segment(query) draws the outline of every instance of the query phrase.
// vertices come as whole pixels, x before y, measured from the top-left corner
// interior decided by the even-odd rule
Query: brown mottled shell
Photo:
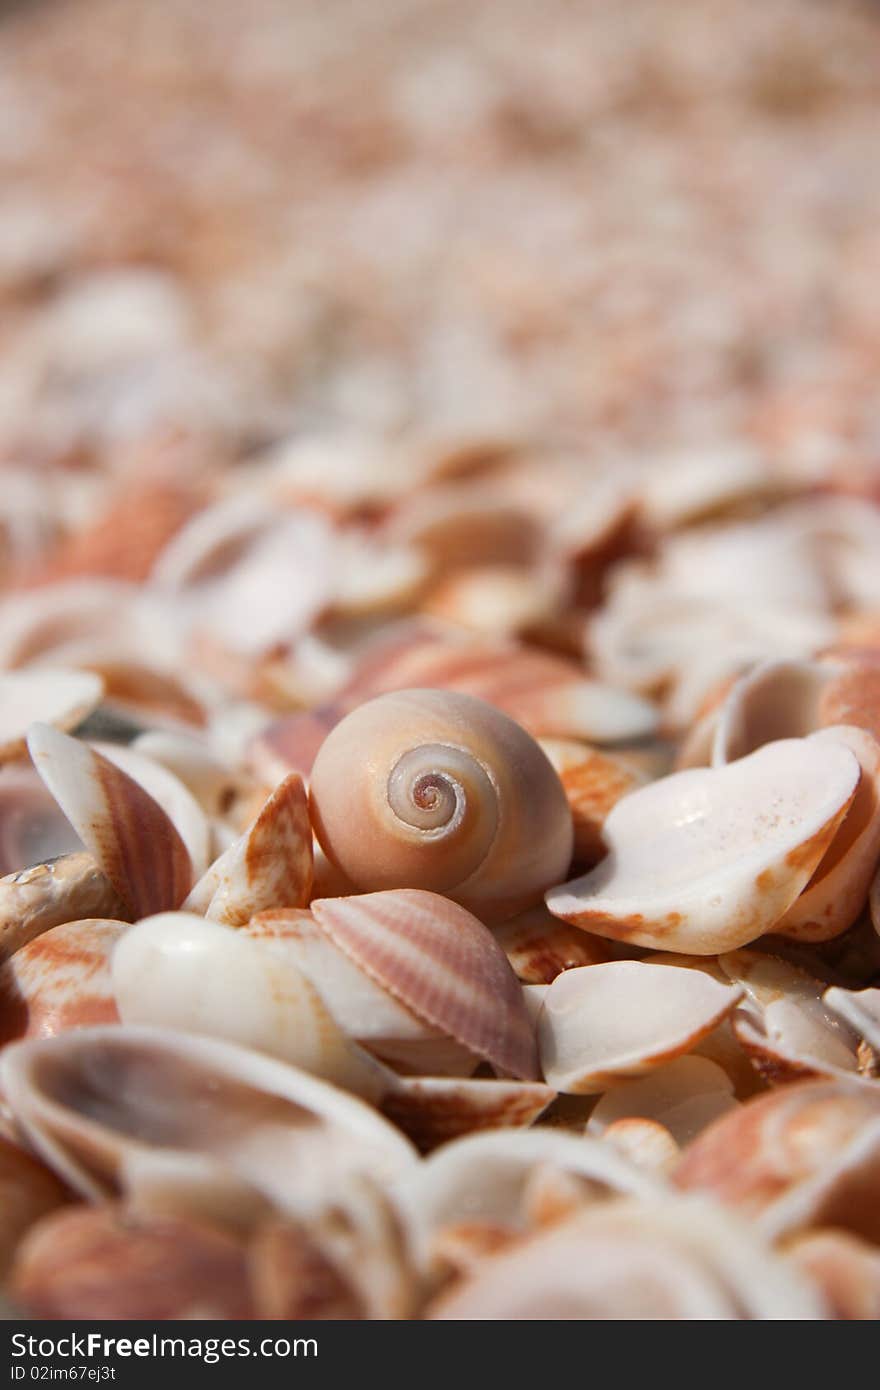
[[[244,926],[256,913],[277,908],[303,908],[308,902],[312,886],[313,868],[312,835],[305,789],[299,774],[290,774],[273,792],[246,833],[217,860],[193,889],[185,903],[187,910],[204,911],[208,917],[234,927]]]
[[[528,1128],[554,1099],[555,1091],[538,1082],[441,1077],[401,1077],[396,1085],[383,1096],[380,1107],[383,1113],[408,1135],[420,1152],[426,1153],[463,1136],[487,1130],[506,1130]]]
[[[119,1021],[109,969],[109,961],[113,948],[126,928],[125,924],[114,920],[87,919],[61,924],[45,932],[24,946],[0,966],[0,1042],[26,1037],[47,1037],[74,1028]]]
[[[47,1214],[70,1200],[70,1193],[47,1167],[33,1155],[5,1138],[0,1137],[0,1278],[5,1278],[20,1240],[28,1228]]]
[[[606,755],[593,752],[580,764],[562,771],[561,780],[571,810],[574,830],[574,862],[591,867],[605,855],[607,849],[602,837],[602,826],[610,810],[624,796],[642,785],[644,781],[630,770]]]
[[[47,725],[33,725],[28,740],[35,767],[83,841],[134,917],[138,917],[178,907],[191,887],[192,865],[187,848],[170,818],[146,790],[97,751]]]
[[[614,958],[614,951],[607,941],[558,919],[543,904],[532,908],[494,929],[493,934],[504,950],[517,976],[525,984],[548,985],[562,972],[572,968],[597,964]]]
[[[237,1242],[215,1229],[171,1216],[143,1216],[114,1206],[94,1207],[74,1206],[44,1219],[28,1234],[16,1258],[9,1291],[32,1317],[69,1320],[112,1319],[251,1318],[255,1315],[245,1253]]]
[[[486,927],[462,907],[434,893],[402,889],[347,898],[316,900],[312,905],[313,916],[332,941],[371,977],[418,1015],[509,1075],[535,1080],[539,1075],[535,1040],[520,988],[505,954]]]

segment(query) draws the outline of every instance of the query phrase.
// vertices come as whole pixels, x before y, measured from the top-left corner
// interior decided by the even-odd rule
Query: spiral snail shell
[[[310,793],[314,829],[327,856],[361,892],[403,887],[427,889],[450,897],[485,921],[500,921],[538,901],[545,888],[564,879],[571,858],[573,839],[571,815],[559,777],[540,747],[525,730],[496,708],[476,698],[448,691],[420,689],[384,694],[358,707],[333,729],[322,744],[313,768]]]

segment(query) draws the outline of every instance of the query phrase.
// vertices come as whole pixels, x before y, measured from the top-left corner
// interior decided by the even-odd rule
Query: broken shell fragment
[[[165,1203],[180,1173],[181,1194],[203,1216],[214,1202],[226,1220],[239,1199],[252,1211],[255,1192],[280,1211],[302,1217],[342,1198],[353,1173],[364,1173],[380,1182],[390,1182],[415,1160],[415,1152],[403,1135],[362,1101],[283,1062],[224,1041],[161,1029],[118,1025],[73,1031],[54,1038],[13,1043],[0,1054],[0,1082],[17,1125],[48,1164],[85,1199],[100,1201],[124,1191],[136,1202],[138,1178],[142,1172],[155,1192],[157,1162],[164,1170]]]
[[[720,956],[719,965],[730,980],[745,990],[746,1002],[732,1020],[733,1032],[759,1074],[769,1083],[848,1073],[854,1075],[858,1069],[858,1036],[822,1002],[823,983],[787,962],[755,951],[741,950]]]
[[[89,853],[67,854],[47,863],[38,864],[0,879],[0,959],[6,959],[42,933],[67,922],[93,918],[118,920],[126,918],[126,907],[110,881],[98,867]]]
[[[859,991],[851,991],[835,986],[828,989],[822,997],[825,1005],[842,1020],[874,1050],[880,1054],[880,988],[870,988]]]
[[[538,1079],[536,1043],[519,985],[503,951],[487,928],[461,906],[433,893],[402,889],[347,898],[315,900],[310,910],[329,938],[372,978],[418,1016],[506,1074],[526,1079]]]
[[[703,972],[631,961],[617,961],[567,971],[557,977],[548,989],[538,1021],[538,1037],[542,1069],[547,1082],[559,1091],[578,1094],[599,1093],[620,1080],[640,1076],[692,1048],[728,1015],[742,996],[741,989],[722,986]]]
[[[89,919],[64,923],[49,929],[21,948],[0,966],[0,1043],[26,1037],[49,1037],[69,1029],[119,1021],[108,965],[113,948],[127,927],[125,923],[112,920]]]
[[[658,1121],[636,1116],[625,1116],[609,1124],[604,1132],[604,1138],[638,1166],[660,1173],[670,1172],[680,1155],[680,1147],[668,1129]]]
[[[180,911],[147,918],[130,928],[114,950],[110,970],[120,1016],[125,1023],[156,1025],[220,1038],[257,1049],[375,1101],[384,1089],[380,1066],[346,1039],[311,981],[267,944],[216,922]]]
[[[274,791],[247,832],[224,852],[195,886],[184,903],[184,909],[203,912],[210,918],[232,927],[244,926],[257,912],[277,908],[302,908],[307,904],[312,886],[313,867],[312,836],[305,790],[300,775],[290,774]]]
[[[37,668],[0,674],[0,763],[26,756],[26,736],[29,725],[36,721],[46,723],[65,731],[73,728],[99,704],[103,690],[103,681],[92,673],[50,668]]]
[[[394,1079],[379,1103],[382,1113],[404,1131],[422,1154],[467,1135],[486,1130],[517,1130],[531,1126],[556,1097],[553,1089],[537,1081],[497,1080],[478,1078],[403,1076]]]
[[[684,1189],[702,1189],[753,1218],[772,1239],[818,1225],[839,1227],[876,1242],[880,1234],[880,1088],[854,1079],[838,1079],[797,1083],[758,1097],[710,1125],[686,1150],[674,1179]]]
[[[605,962],[613,958],[613,949],[607,941],[570,925],[553,916],[544,904],[532,908],[494,929],[492,933],[504,950],[518,978],[525,984],[537,985],[550,983],[562,972],[572,968]]]
[[[545,898],[554,914],[596,933],[659,949],[710,955],[742,945],[771,930],[810,880],[852,802],[861,772],[853,752],[834,740],[795,739],[768,744],[752,754],[722,768],[686,770],[666,777],[626,796],[612,810],[602,831],[610,852],[597,868],[582,878],[549,890]]]
[[[310,799],[315,832],[326,854],[362,892],[398,888],[424,888],[450,896],[486,920],[503,920],[539,900],[545,888],[566,874],[572,851],[572,822],[560,780],[534,739],[499,710],[469,696],[439,690],[412,690],[385,695],[360,706],[326,737],[312,768]]]
[[[179,833],[163,809],[144,788],[97,751],[46,725],[33,725],[27,740],[36,769],[134,918],[179,906],[192,885],[191,858]]]

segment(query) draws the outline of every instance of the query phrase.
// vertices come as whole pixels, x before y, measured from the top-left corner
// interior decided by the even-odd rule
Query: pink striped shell
[[[464,908],[435,893],[412,889],[399,889],[343,898],[315,900],[310,907],[316,920],[333,942],[371,977],[416,1014],[449,1035],[508,1075],[535,1080],[539,1076],[536,1043],[520,986],[502,948],[483,924]]]

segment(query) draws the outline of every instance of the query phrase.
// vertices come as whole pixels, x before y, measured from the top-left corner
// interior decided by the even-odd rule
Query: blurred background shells
[[[627,6],[554,0],[330,0],[326,3],[48,0],[0,6],[0,1298],[27,1317],[866,1320],[879,1313],[880,1099],[880,185],[875,177],[880,11],[867,0],[820,6],[805,0],[634,0]]]

